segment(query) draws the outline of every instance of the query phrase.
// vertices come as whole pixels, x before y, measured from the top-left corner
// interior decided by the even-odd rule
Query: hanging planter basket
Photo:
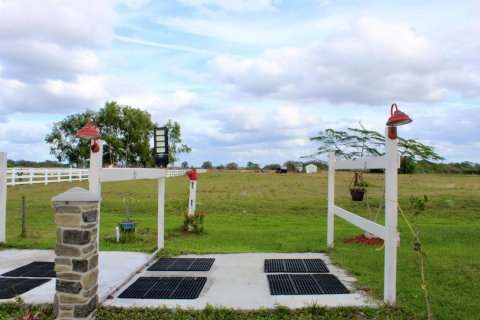
[[[128,222],[123,222],[119,223],[120,227],[122,231],[130,233],[131,232],[135,232],[136,226],[136,222],[132,221]]]
[[[353,201],[362,201],[365,193],[366,191],[366,184],[361,173],[357,172],[355,172],[354,176],[350,185],[350,193]]]

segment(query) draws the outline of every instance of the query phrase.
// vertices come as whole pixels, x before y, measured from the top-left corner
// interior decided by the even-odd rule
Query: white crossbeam
[[[350,212],[335,205],[334,209],[334,213],[338,216],[349,222],[366,231],[380,238],[385,239],[386,235],[386,228],[383,226],[364,218]]]
[[[372,169],[382,169],[386,168],[386,164],[387,162],[385,154],[384,156],[368,158],[354,159],[335,161],[335,170],[344,170],[349,169],[353,170]],[[398,156],[397,168],[400,168],[400,156]]]
[[[150,168],[102,168],[100,174],[100,182],[121,181],[131,180],[148,179],[157,179],[166,177],[166,169]]]

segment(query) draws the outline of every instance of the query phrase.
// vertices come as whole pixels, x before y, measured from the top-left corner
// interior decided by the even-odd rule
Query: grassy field
[[[180,231],[188,199],[188,178],[180,177],[167,179],[166,226],[166,247],[162,254],[169,255],[185,253],[278,252],[326,251],[327,178],[325,173],[314,175],[285,175],[232,172],[211,172],[199,175],[197,209],[205,213],[205,232],[201,234],[185,234]],[[435,319],[477,319],[480,312],[480,304],[474,298],[480,290],[480,258],[478,254],[480,235],[480,177],[454,175],[400,175],[399,180],[399,203],[410,219],[409,200],[411,195],[422,197],[426,194],[430,200],[426,210],[418,220],[426,261],[427,283]],[[101,250],[131,250],[154,252],[156,244],[156,181],[138,181],[136,182],[108,183],[102,184]],[[19,248],[54,248],[55,242],[54,208],[49,199],[73,186],[87,187],[85,183],[64,183],[48,185],[17,186],[8,188],[7,245]],[[342,239],[359,235],[362,231],[337,217],[335,232],[335,248],[328,253],[333,260],[345,268],[359,280],[359,285],[378,297],[383,295],[383,251],[378,247],[344,243]],[[418,260],[412,248],[413,238],[403,218],[399,215],[399,229],[401,233],[401,245],[399,249],[397,290],[399,307],[418,318],[425,318],[425,307],[421,284]],[[113,229],[124,216],[124,198],[132,200],[133,219],[138,222],[136,242],[116,244]],[[336,204],[367,217],[365,202],[356,203],[349,200],[348,189],[351,173],[337,173]],[[377,210],[383,191],[383,175],[367,174],[372,211]],[[26,239],[21,237],[21,218],[20,201],[22,194],[27,197],[28,226]]]

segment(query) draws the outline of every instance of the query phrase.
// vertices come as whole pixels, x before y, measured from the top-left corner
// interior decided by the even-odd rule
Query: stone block
[[[72,294],[60,293],[59,296],[59,300],[62,304],[67,303],[78,304],[87,302],[88,298],[81,295],[76,294]]]
[[[82,212],[82,219],[84,223],[88,223],[95,222],[97,221],[98,211],[97,209],[93,209],[95,210],[91,210],[84,212]]]
[[[57,318],[57,317],[59,313],[59,301],[58,297],[59,293],[55,293],[53,307],[53,309],[52,313],[53,317]]]
[[[81,209],[79,206],[75,206],[65,205],[67,206],[62,205],[58,205],[56,208],[56,212],[57,214],[68,213],[81,213]]]
[[[69,227],[80,227],[81,223],[81,219],[79,215],[69,214],[57,214],[55,217],[55,221],[58,226]]]
[[[63,243],[63,229],[61,227],[57,226],[56,230],[56,234],[57,242],[59,243]]]
[[[66,265],[71,266],[71,259],[67,258],[62,258],[56,257],[54,260],[55,264],[58,265]]]
[[[80,259],[72,259],[73,272],[74,271],[80,272],[84,272],[88,271],[88,261],[87,259],[83,259],[79,260]]]
[[[91,232],[88,230],[78,230],[64,229],[63,232],[63,243],[66,244],[70,244],[81,245],[90,243],[91,239]]]
[[[56,290],[57,292],[61,292],[75,294],[79,293],[82,288],[82,286],[80,282],[76,281],[65,281],[58,279],[57,278],[56,285]]]
[[[57,275],[57,279],[59,276],[58,274],[61,273],[72,271],[72,270],[71,266],[65,265],[57,265],[56,263],[54,269],[57,274]]]
[[[73,280],[71,281],[80,280],[81,278],[81,274],[77,273],[67,272],[60,272],[58,273],[57,274],[57,279],[66,280]],[[67,270],[70,271],[72,270]]]
[[[74,310],[74,317],[79,318],[83,318],[88,317],[91,313],[95,311],[97,306],[98,300],[98,296],[93,296],[88,303],[77,305],[75,305]]]
[[[78,248],[66,245],[60,244],[62,243],[57,243],[56,246],[55,252],[57,256],[65,256],[76,257],[80,256],[81,252],[82,251]]]
[[[97,284],[88,290],[82,290],[81,295],[85,297],[92,297],[97,294],[98,290],[98,284]]]
[[[83,275],[81,282],[84,289],[87,290],[91,288],[97,284],[99,270],[96,268]]]
[[[98,207],[98,203],[85,203],[85,202],[81,204],[80,207],[82,211],[83,212],[84,212],[92,210],[98,210],[99,206]]]
[[[73,305],[71,304],[67,304],[63,303],[61,304],[60,305],[60,310],[73,310]]]
[[[85,254],[89,254],[97,252],[96,251],[96,243],[83,247],[81,252],[85,255]]]
[[[59,315],[58,313],[57,319],[74,319],[74,311],[72,310],[60,310]]]
[[[98,266],[98,255],[94,255],[93,257],[89,259],[89,264],[88,269],[90,270]]]

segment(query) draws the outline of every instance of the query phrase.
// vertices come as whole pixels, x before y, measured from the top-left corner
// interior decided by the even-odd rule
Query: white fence
[[[67,182],[88,180],[89,169],[63,168],[8,168],[6,171],[6,185],[11,186],[29,184],[39,184],[39,183],[47,185],[50,183]],[[187,170],[167,170],[167,177],[181,176],[186,174]],[[198,169],[197,172],[202,173],[207,172],[207,169]]]
[[[397,229],[397,170],[400,166],[400,158],[397,152],[397,140],[388,139],[388,128],[385,133],[386,145],[386,151],[385,155],[380,157],[337,161],[335,159],[335,152],[331,152],[329,156],[328,189],[327,247],[333,247],[334,239],[334,217],[337,216],[372,234],[383,239],[385,244],[384,271],[384,301],[389,304],[395,304],[396,300],[396,277],[397,255],[397,247],[399,244],[399,237]],[[365,169],[382,169],[385,168],[385,226],[381,225],[357,215],[335,205],[335,170],[342,169],[360,170]]]
[[[88,169],[60,168],[7,168],[6,174],[7,186],[11,186],[27,184],[37,184],[41,183],[46,185],[50,183],[66,182],[88,180]]]

